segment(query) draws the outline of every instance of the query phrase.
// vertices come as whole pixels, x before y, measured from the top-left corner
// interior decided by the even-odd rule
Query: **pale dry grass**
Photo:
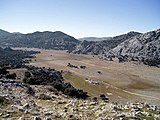
[[[36,49],[32,48],[34,49],[26,49],[29,50],[37,50],[41,51],[41,54],[37,54],[35,59],[32,59],[31,65],[42,67],[50,67],[59,70],[69,71],[70,73],[69,74],[65,76],[66,80],[72,83],[75,87],[84,89],[85,90],[91,95],[97,95],[100,93],[112,93],[111,97],[123,99],[123,98],[133,100],[131,99],[139,100],[143,99],[152,100],[156,100],[153,98],[160,98],[160,69],[155,67],[151,67],[143,65],[138,65],[131,63],[118,63],[117,60],[111,61],[99,60],[96,55],[95,57],[94,57],[90,55],[78,55],[66,53],[65,51],[45,50]],[[101,82],[102,86],[100,87],[86,84],[85,79],[85,78],[97,80]],[[80,66],[81,65],[85,65],[88,67],[85,69],[78,69],[66,67],[68,63],[72,63],[72,64]],[[97,71],[101,71],[102,73],[103,74],[98,74]],[[101,91],[103,92],[98,92]],[[132,93],[134,94],[129,94]]]

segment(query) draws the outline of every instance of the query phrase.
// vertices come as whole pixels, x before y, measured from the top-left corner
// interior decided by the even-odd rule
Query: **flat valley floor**
[[[36,58],[33,58],[30,64],[39,67],[47,67],[53,68],[57,70],[63,70],[64,72],[63,71],[64,78],[66,82],[70,82],[74,87],[87,91],[90,96],[98,96],[101,94],[106,94],[109,98],[111,101],[118,102],[126,102],[131,101],[129,102],[137,101],[142,102],[140,101],[147,102],[156,104],[160,104],[160,68],[152,67],[144,65],[139,65],[132,63],[119,63],[118,60],[114,59],[114,61],[108,61],[100,59],[96,56],[88,55],[79,55],[66,53],[65,51],[47,50],[38,49],[32,48],[17,48],[15,49],[32,50],[36,50],[41,52],[42,53],[36,55]],[[68,63],[79,66],[81,65],[85,65],[87,69],[76,68],[72,68],[67,66]],[[95,85],[88,82],[88,80],[93,80],[98,82],[99,84]],[[98,72],[99,70],[101,73],[100,75]]]

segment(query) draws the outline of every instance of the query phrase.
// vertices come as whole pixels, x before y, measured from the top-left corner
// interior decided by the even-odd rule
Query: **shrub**
[[[7,68],[1,67],[0,68],[0,74],[7,75],[5,74],[10,73],[5,69]]]
[[[103,93],[102,95],[101,93],[100,98],[105,98],[106,97]]]
[[[64,88],[61,83],[57,82],[52,82],[52,84],[51,85],[56,89],[59,91],[64,91]]]
[[[35,91],[31,88],[33,87],[28,86],[27,89],[26,93],[31,95],[34,96],[35,95]]]
[[[107,101],[110,99],[103,94],[101,94],[100,97],[102,100]]]
[[[16,73],[11,73],[13,74],[8,74],[7,73],[6,78],[11,79],[16,79],[17,76]]]
[[[66,88],[64,92],[64,94],[72,97],[86,99],[88,97],[87,92],[85,92],[82,90],[76,89],[72,87],[68,88]]]
[[[50,100],[53,99],[49,96],[45,94],[40,94],[38,97],[38,99],[45,100]]]
[[[71,96],[72,97],[76,97],[76,93],[75,89],[71,88],[67,88],[64,90],[64,94],[67,95]]]
[[[10,103],[9,100],[2,96],[0,96],[0,107],[3,106],[5,106],[9,104]]]
[[[27,71],[26,73],[25,71],[25,76],[26,78],[31,77],[31,73]]]

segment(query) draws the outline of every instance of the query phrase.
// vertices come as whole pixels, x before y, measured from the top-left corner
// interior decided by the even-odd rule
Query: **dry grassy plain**
[[[41,53],[36,55],[36,58],[32,59],[32,61],[30,64],[35,66],[42,67],[49,67],[54,68],[58,70],[61,70],[66,71],[64,75],[65,80],[70,83],[74,86],[78,88],[82,89],[86,91],[92,96],[97,96],[102,93],[108,95],[111,100],[120,102],[119,101],[123,102],[130,101],[143,101],[150,102],[158,104],[160,103],[160,68],[146,66],[144,65],[138,65],[131,63],[118,63],[117,60],[111,61],[100,60],[97,56],[93,57],[94,56],[84,55],[78,55],[66,53],[65,51],[46,50],[34,49],[29,49],[27,48],[27,50],[37,50],[41,52]],[[79,69],[67,67],[68,62],[78,66],[82,65],[86,65],[86,69]],[[95,80],[99,81],[100,85],[94,85],[87,82],[86,83],[86,78],[88,79]],[[103,74],[98,74],[97,71],[101,71],[102,73]]]

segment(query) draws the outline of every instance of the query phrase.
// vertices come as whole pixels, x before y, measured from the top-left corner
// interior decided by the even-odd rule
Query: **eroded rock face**
[[[143,34],[135,32],[130,32],[126,34],[114,37],[107,40],[101,41],[85,41],[85,40],[78,44],[74,50],[70,51],[71,52],[76,54],[80,54],[99,55],[105,57],[105,59],[113,57],[115,57],[115,56],[119,58],[121,63],[122,62],[136,61],[139,63],[143,63],[150,66],[155,66],[159,67],[160,65],[160,29],[157,30],[149,32]]]
[[[106,40],[100,41],[87,41],[85,40],[81,42],[81,43],[76,46],[76,47],[77,48],[72,51],[70,51],[70,52],[78,54],[83,54],[98,55],[102,55],[104,54],[111,49],[115,47],[119,44],[128,39],[140,34],[141,33],[133,32],[129,32],[129,33],[121,35],[115,37],[111,37]]]
[[[128,56],[128,58],[138,59],[139,62],[143,62],[143,63],[148,65],[159,66],[160,62],[160,29],[157,29],[159,30],[149,32],[144,34],[141,34],[129,39],[118,45],[118,46],[111,50],[109,52],[115,55],[116,56],[120,56],[120,55],[124,56]]]

